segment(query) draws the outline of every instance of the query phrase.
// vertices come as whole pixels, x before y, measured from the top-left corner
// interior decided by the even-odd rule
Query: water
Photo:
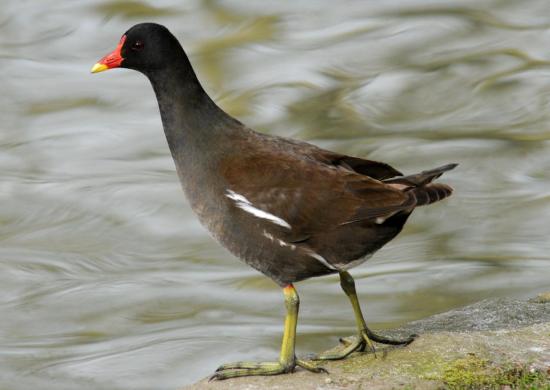
[[[262,132],[302,138],[332,150],[385,161],[408,173],[450,162],[462,164],[444,177],[457,190],[450,200],[416,211],[401,235],[354,273],[368,319],[374,328],[383,329],[488,297],[502,296],[527,297],[548,288],[550,235],[550,19],[547,0],[511,1],[312,1],[271,3],[243,1],[142,2],[133,0],[72,2],[48,1],[2,1],[0,9],[0,88],[0,389],[175,389],[205,376],[222,363],[242,359],[276,359],[283,319],[282,294],[273,283],[239,262],[212,241],[193,216],[181,192],[163,134],[153,93],[147,81],[136,72],[117,70],[90,76],[89,67],[114,47],[123,32],[137,22],[154,21],[166,24],[181,40],[207,90],[228,111]],[[298,284],[302,300],[297,353],[321,351],[354,330],[352,312],[334,276]]]

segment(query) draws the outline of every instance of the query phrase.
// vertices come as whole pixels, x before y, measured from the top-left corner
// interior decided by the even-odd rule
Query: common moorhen
[[[312,277],[339,273],[342,288],[350,300],[355,314],[358,331],[358,338],[339,353],[320,355],[317,359],[341,359],[358,350],[373,349],[371,341],[395,345],[411,343],[413,336],[403,340],[391,340],[373,333],[365,323],[356,294],[354,280],[347,270],[360,264],[398,234],[415,207],[430,204],[450,196],[453,190],[447,185],[432,182],[457,164],[450,164],[416,174],[405,176],[387,164],[324,150],[308,143],[259,133],[250,129],[218,107],[202,88],[183,49],[176,38],[163,25],[145,23],[134,26],[123,35],[116,49],[93,66],[92,73],[119,67],[137,70],[149,78],[157,98],[165,134],[184,191],[194,211],[200,220],[220,243],[248,264],[272,279],[283,288],[287,313],[279,361],[262,363],[240,362],[220,366],[212,378],[219,379],[251,375],[272,375],[291,372],[298,366],[314,372],[325,371],[310,362],[295,358],[295,340],[299,299],[293,283]]]

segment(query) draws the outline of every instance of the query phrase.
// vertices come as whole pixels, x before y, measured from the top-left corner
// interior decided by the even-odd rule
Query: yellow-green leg
[[[295,353],[295,346],[296,332],[299,304],[299,297],[293,285],[288,285],[283,290],[285,300],[286,312],[283,337],[279,361],[275,362],[239,362],[221,365],[211,377],[210,380],[220,380],[237,377],[248,376],[258,376],[275,375],[293,372],[296,366],[301,367],[309,371],[316,372],[327,372],[323,368],[317,367],[313,364],[296,358]]]
[[[376,352],[372,341],[379,343],[393,345],[408,345],[415,339],[416,335],[410,335],[407,339],[399,340],[390,339],[376,334],[368,328],[364,319],[356,292],[354,278],[347,272],[343,270],[340,274],[340,282],[342,288],[350,300],[354,312],[358,335],[354,341],[347,343],[343,349],[337,352],[327,353],[317,356],[315,360],[336,360],[345,358],[352,353],[356,351],[363,351],[368,347],[372,352]]]

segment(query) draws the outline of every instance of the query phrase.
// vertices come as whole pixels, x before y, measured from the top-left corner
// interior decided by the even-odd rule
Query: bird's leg
[[[290,284],[283,289],[287,314],[286,312],[284,327],[284,331],[279,361],[275,362],[239,362],[221,365],[211,377],[210,380],[220,380],[237,377],[248,376],[260,376],[275,375],[293,372],[296,366],[298,366],[312,372],[327,372],[323,368],[317,367],[313,364],[296,358],[295,353],[295,343],[297,322],[299,305],[299,297],[293,285]]]
[[[368,328],[364,319],[356,292],[354,278],[347,272],[343,270],[340,274],[340,283],[343,290],[350,300],[354,312],[358,333],[356,339],[350,342],[341,340],[345,345],[343,349],[337,352],[330,352],[317,356],[315,360],[336,360],[345,358],[352,353],[356,351],[363,351],[367,348],[375,353],[373,341],[378,343],[392,345],[409,345],[417,335],[411,335],[406,339],[400,340],[390,339],[376,334]]]

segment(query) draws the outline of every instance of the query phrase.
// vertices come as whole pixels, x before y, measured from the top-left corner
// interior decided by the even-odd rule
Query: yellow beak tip
[[[97,63],[92,67],[91,72],[92,73],[96,73],[104,71],[108,69],[109,69],[107,65],[98,63]]]

